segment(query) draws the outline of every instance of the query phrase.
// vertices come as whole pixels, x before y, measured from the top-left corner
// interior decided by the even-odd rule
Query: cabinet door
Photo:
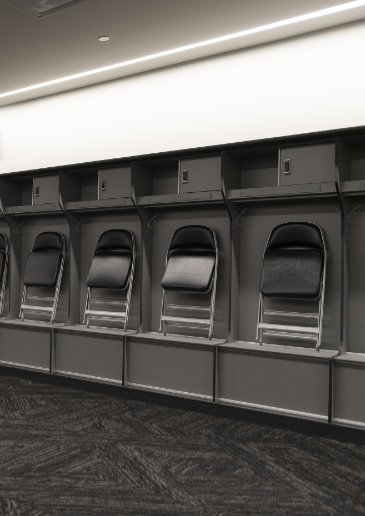
[[[335,144],[321,144],[318,145],[284,148],[280,150],[280,160],[279,185],[287,185],[330,182],[335,180]]]
[[[102,169],[98,171],[98,199],[112,199],[131,196],[131,167],[120,167],[116,168]]]
[[[33,177],[33,189],[32,200],[34,205],[49,203],[59,203],[59,180],[58,176],[44,176],[42,177]]]
[[[212,157],[195,159],[183,160],[180,161],[179,177],[179,193],[197,192],[217,190],[221,190],[221,158],[219,157]]]

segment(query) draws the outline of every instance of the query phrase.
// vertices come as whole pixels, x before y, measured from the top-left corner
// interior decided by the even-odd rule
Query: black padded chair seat
[[[162,287],[166,290],[172,290],[176,291],[204,293],[209,291],[211,286],[214,270],[215,260],[215,256],[211,254],[173,254],[169,258],[165,272],[161,282]]]
[[[323,264],[323,254],[321,250],[317,249],[277,249],[266,250],[262,274],[260,290],[263,295],[269,297],[294,298],[317,299],[320,293]]]
[[[93,259],[87,279],[86,283],[89,288],[99,288],[124,290],[127,286],[132,263],[132,254],[128,252],[126,253],[121,252],[121,253],[110,251],[112,252],[104,252],[101,254],[96,254]]]
[[[33,252],[29,255],[26,266],[24,278],[24,285],[28,286],[49,287],[54,287],[56,283],[58,273],[62,258],[62,253],[57,250],[38,250],[37,252]]]

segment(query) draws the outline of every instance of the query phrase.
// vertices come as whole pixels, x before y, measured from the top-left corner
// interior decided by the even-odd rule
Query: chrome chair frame
[[[132,238],[132,262],[128,280],[128,286],[125,300],[118,301],[92,300],[92,288],[87,287],[87,294],[83,322],[89,329],[90,326],[90,319],[94,318],[100,320],[120,320],[123,326],[122,330],[126,331],[130,309],[130,304],[133,285],[133,281],[135,265],[135,239],[133,233],[130,233]],[[91,308],[91,303],[108,304],[116,304],[124,306],[124,311],[116,311],[96,310]],[[101,236],[99,236],[98,243]]]
[[[21,304],[19,315],[19,317],[23,322],[25,318],[25,312],[31,313],[46,314],[50,314],[50,321],[51,325],[54,321],[56,314],[62,278],[65,258],[65,238],[61,233],[62,239],[62,256],[61,261],[57,275],[54,296],[52,297],[32,296],[28,296],[28,299],[33,299],[38,300],[49,301],[53,302],[51,306],[44,306],[27,304],[27,286],[23,285]]]
[[[262,345],[264,335],[280,337],[280,338],[299,339],[305,341],[315,341],[315,348],[318,352],[321,345],[323,325],[323,314],[325,290],[327,262],[327,254],[324,236],[322,228],[316,224],[311,222],[307,222],[317,227],[320,233],[323,246],[323,268],[319,294],[318,297],[318,313],[293,312],[270,310],[264,310],[264,297],[260,291],[259,297],[256,336],[256,340]],[[303,326],[282,324],[266,323],[264,321],[265,314],[274,317],[287,317],[317,320],[317,324],[313,326]],[[262,263],[264,263],[264,258],[267,247],[273,233],[277,229],[277,225],[271,232],[266,243]],[[290,298],[294,300],[300,298]]]
[[[165,337],[167,333],[168,325],[182,328],[199,329],[199,330],[207,328],[208,332],[207,336],[211,341],[212,337],[214,319],[216,290],[218,263],[218,249],[216,235],[214,230],[208,226],[204,226],[212,231],[214,241],[215,253],[215,262],[213,276],[210,288],[206,293],[211,293],[209,306],[200,306],[184,305],[168,304],[166,291],[162,286],[162,297],[160,319],[159,332],[162,332]],[[167,309],[180,310],[191,310],[209,312],[209,318],[167,316]],[[182,228],[179,228],[174,231],[170,241],[166,255],[165,264],[165,270],[168,262],[168,257],[171,244],[176,232]],[[191,291],[190,293],[196,294],[196,292]],[[184,291],[184,293],[189,293],[189,291]]]
[[[8,267],[9,253],[9,249],[8,238],[4,235],[3,235],[5,243],[5,257],[3,273],[0,288],[0,316],[4,315],[3,314],[5,295],[6,290],[7,274]]]

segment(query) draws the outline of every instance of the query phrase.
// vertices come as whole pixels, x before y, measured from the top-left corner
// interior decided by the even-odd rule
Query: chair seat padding
[[[24,277],[24,285],[29,286],[50,287],[54,287],[56,283],[58,273],[62,258],[62,253],[56,250],[41,251],[33,252],[29,255],[27,262]]]
[[[323,264],[323,252],[317,249],[303,250],[273,250],[266,251],[264,259],[260,290],[263,295],[269,297],[295,298],[306,299],[315,299],[319,297],[322,276]]]
[[[201,293],[208,292],[210,289],[214,272],[215,256],[211,254],[200,255],[194,254],[172,254],[169,258],[164,275],[161,282],[162,287],[166,290],[193,292]]]
[[[120,253],[120,254],[111,252],[111,253],[96,254],[93,258],[88,277],[86,283],[89,288],[99,288],[124,290],[127,286],[132,262],[132,255],[129,253]]]

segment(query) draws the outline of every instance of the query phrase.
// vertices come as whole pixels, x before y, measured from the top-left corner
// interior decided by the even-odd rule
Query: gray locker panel
[[[348,341],[347,350],[354,353],[365,354],[365,319],[364,315],[365,307],[365,277],[364,270],[365,248],[365,241],[364,237],[365,231],[365,219],[364,202],[363,198],[355,198],[348,203],[349,214],[348,237],[347,243],[348,249],[347,253],[349,282],[347,315],[348,319]]]
[[[221,190],[221,157],[209,157],[205,158],[182,160],[180,161],[179,180],[179,193],[197,192],[202,191]]]
[[[27,328],[12,328],[4,326],[0,326],[0,363],[5,363],[11,365],[15,365],[42,370],[49,372],[50,368],[51,330],[40,330]]]
[[[127,385],[133,385],[193,395],[200,397],[212,399],[213,395],[213,375],[214,347],[206,349],[193,345],[189,346],[174,343],[164,344],[148,341],[140,341],[134,339],[127,343],[127,366],[126,381]]]
[[[59,203],[59,176],[42,176],[40,177],[34,177],[33,182],[33,191],[32,200],[34,205],[50,203]]]
[[[110,338],[98,335],[82,335],[74,333],[65,333],[56,330],[54,338],[54,370],[57,372],[70,373],[97,378],[122,382],[123,360],[123,337]]]
[[[322,144],[317,145],[294,147],[280,149],[279,178],[279,185],[287,185],[326,182],[330,182],[335,180],[335,144]]]
[[[334,421],[351,424],[359,424],[365,427],[365,363],[361,364],[339,363],[335,360],[333,384],[334,385],[333,402],[333,417]]]
[[[231,350],[218,350],[218,396],[221,401],[230,402],[239,402],[261,408],[275,409],[281,412],[297,415],[306,415],[314,418],[327,419],[328,415],[329,383],[329,361],[324,361],[306,359],[302,357],[275,357],[270,355],[239,352]]]
[[[105,199],[110,199],[131,196],[131,167],[117,167],[119,168],[102,169],[98,171],[98,197],[100,200]]]

